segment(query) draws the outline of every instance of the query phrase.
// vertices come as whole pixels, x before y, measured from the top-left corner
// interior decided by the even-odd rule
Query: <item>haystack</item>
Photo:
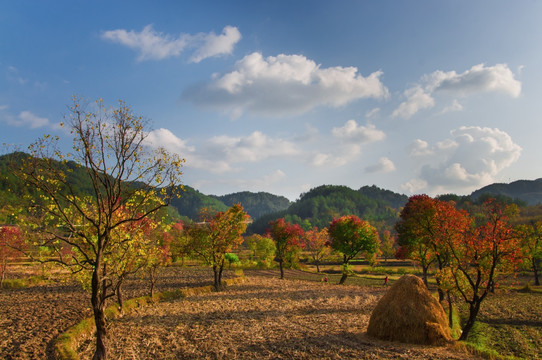
[[[419,277],[412,275],[405,275],[398,280],[388,291],[378,303],[371,316],[367,331],[368,335],[384,340],[433,345],[442,344],[452,340],[446,314],[438,301],[433,297]]]

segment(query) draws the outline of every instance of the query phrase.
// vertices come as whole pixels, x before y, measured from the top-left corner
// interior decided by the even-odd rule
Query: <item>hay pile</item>
[[[442,344],[452,340],[446,315],[441,305],[429,292],[421,279],[413,275],[405,275],[396,282],[378,303],[371,316],[367,331],[368,335],[385,340],[409,343],[433,345]]]

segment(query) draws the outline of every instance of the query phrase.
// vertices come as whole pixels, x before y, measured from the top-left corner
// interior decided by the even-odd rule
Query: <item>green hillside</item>
[[[381,230],[391,229],[397,219],[400,207],[404,205],[408,199],[405,195],[397,194],[390,191],[381,189],[375,186],[363,187],[357,191],[345,186],[328,185],[321,185],[304,194],[286,210],[263,216],[252,224],[249,229],[250,232],[261,233],[265,232],[269,222],[278,218],[283,217],[290,222],[299,224],[306,229],[316,226],[320,228],[327,227],[334,218],[352,214],[369,221]]]
[[[470,195],[473,200],[476,200],[483,195],[502,195],[514,199],[518,199],[523,201],[530,205],[542,204],[542,178],[534,180],[519,180],[508,184],[502,183],[497,183],[489,185],[475,191]]]
[[[274,195],[266,192],[259,192],[255,193],[247,191],[244,191],[221,196],[212,196],[229,206],[239,203],[244,207],[244,209],[253,219],[257,219],[264,215],[284,210],[288,208],[292,204],[286,197]]]

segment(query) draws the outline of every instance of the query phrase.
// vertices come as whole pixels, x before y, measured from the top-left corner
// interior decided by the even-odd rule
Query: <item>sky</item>
[[[165,1],[0,0],[0,140],[4,150],[15,147],[23,149],[45,134],[59,135],[61,145],[69,152],[72,137],[58,126],[68,114],[73,95],[93,101],[101,98],[107,106],[115,106],[121,100],[152,123],[146,147],[162,146],[185,159],[182,182],[206,194],[222,195],[242,191],[265,191],[294,200],[309,189],[325,184],[345,185],[355,189],[370,184],[404,194],[467,194],[490,183],[542,178],[542,1],[459,0],[379,1],[276,0],[272,1]]]

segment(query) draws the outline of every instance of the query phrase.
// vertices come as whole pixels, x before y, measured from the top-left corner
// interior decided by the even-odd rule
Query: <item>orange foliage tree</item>
[[[249,217],[240,204],[235,204],[226,211],[210,215],[207,209],[202,209],[200,216],[202,221],[199,223],[187,228],[190,238],[190,250],[202,258],[212,266],[214,274],[214,286],[217,291],[222,288],[222,274],[225,263],[225,254],[229,252],[242,243],[243,239],[242,235],[246,229]]]
[[[483,206],[483,211],[460,236],[452,236],[443,239],[450,255],[450,264],[439,273],[443,286],[447,285],[459,294],[469,307],[469,316],[463,327],[460,340],[466,340],[477,317],[481,304],[488,294],[494,290],[499,275],[512,271],[521,260],[521,252],[520,241],[514,232],[509,220],[517,213],[517,207],[500,204],[495,199],[488,199]]]
[[[324,258],[329,255],[331,250],[329,246],[329,236],[328,229],[324,228],[320,230],[316,227],[304,233],[303,241],[304,240],[305,249],[309,254],[317,268],[317,272],[321,272],[319,266]]]

